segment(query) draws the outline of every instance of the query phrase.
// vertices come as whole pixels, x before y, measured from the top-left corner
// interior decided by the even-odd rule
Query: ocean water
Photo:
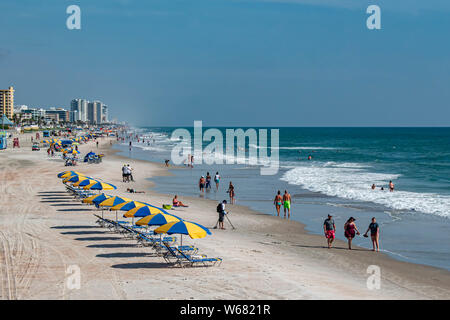
[[[322,234],[322,223],[328,212],[333,214],[338,228],[337,237],[344,240],[343,223],[351,216],[356,217],[356,225],[362,233],[366,231],[371,217],[375,216],[380,225],[380,244],[383,251],[400,260],[440,267],[450,270],[450,128],[279,128],[279,151],[280,167],[277,175],[265,176],[260,174],[260,166],[247,163],[228,165],[210,165],[195,163],[193,168],[184,167],[171,170],[175,176],[154,178],[156,191],[175,194],[202,197],[219,201],[228,199],[226,191],[230,180],[235,186],[237,203],[268,214],[275,214],[273,200],[277,190],[288,190],[293,198],[291,218],[306,224],[307,230],[313,233]],[[140,141],[133,139],[131,151],[128,147],[128,140],[115,146],[125,156],[159,162],[169,159],[172,149],[181,142],[170,138],[175,128],[139,128],[134,131],[140,136]],[[208,170],[212,177],[218,170],[222,178],[219,191],[212,190],[202,195],[197,188],[199,176],[205,175]],[[355,237],[354,243],[363,247],[372,247],[369,239],[361,237]],[[247,142],[245,148],[247,158],[260,146]],[[395,192],[388,192],[388,184],[391,179],[395,185]],[[370,188],[372,184],[376,185],[376,191]],[[194,128],[186,128],[192,133]],[[218,128],[224,132],[226,128]]]

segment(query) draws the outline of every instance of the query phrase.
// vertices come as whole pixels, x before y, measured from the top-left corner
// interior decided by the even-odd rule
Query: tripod
[[[228,214],[226,213],[224,213],[225,218],[226,217],[232,228],[232,229],[236,229],[233,225],[228,217]],[[214,228],[215,229],[217,229],[219,223],[219,219],[218,219]]]

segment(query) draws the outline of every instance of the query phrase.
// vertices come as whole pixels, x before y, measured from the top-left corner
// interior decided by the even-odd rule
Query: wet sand
[[[152,249],[136,247],[136,242],[97,227],[93,214],[101,213],[94,208],[74,200],[65,190],[64,186],[55,174],[72,169],[117,185],[118,189],[107,193],[149,202],[158,206],[170,202],[173,196],[151,192],[152,182],[145,178],[169,173],[163,165],[120,157],[111,150],[108,138],[100,139],[100,149],[96,149],[94,141],[79,147],[82,156],[90,150],[106,154],[103,162],[99,164],[80,163],[77,167],[65,167],[61,158],[48,158],[45,150],[32,152],[28,136],[21,135],[21,149],[0,150],[0,274],[2,299],[450,299],[450,271],[398,261],[382,253],[377,253],[361,248],[349,251],[345,242],[336,240],[334,249],[327,249],[324,237],[308,234],[302,224],[259,213],[238,205],[229,206],[232,212],[230,218],[237,229],[233,231],[226,221],[226,230],[212,229],[217,221],[216,201],[185,197],[179,199],[188,204],[189,208],[178,208],[170,211],[184,219],[194,221],[211,228],[212,235],[202,239],[192,240],[185,237],[183,242],[198,246],[201,252],[212,257],[220,257],[224,260],[221,266],[208,268],[176,268],[168,266],[161,257],[152,256]],[[371,290],[367,289],[367,268],[371,265],[379,266],[381,273],[380,289]],[[71,275],[67,271],[70,266],[80,267],[81,285],[79,289],[72,289],[67,285]],[[122,183],[121,166],[128,162],[134,169],[135,183]],[[128,194],[126,187],[145,191],[145,194]],[[115,218],[115,214],[105,212],[105,216]]]

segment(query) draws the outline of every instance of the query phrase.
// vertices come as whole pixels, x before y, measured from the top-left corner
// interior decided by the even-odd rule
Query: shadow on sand
[[[61,232],[61,234],[66,235],[89,235],[100,234],[104,234],[104,232],[102,231],[69,231],[67,232]]]
[[[87,237],[85,238],[76,238],[73,240],[84,241],[104,241],[115,240],[124,239],[120,237]]]
[[[147,253],[143,252],[118,252],[116,253],[110,253],[100,254],[96,255],[96,257],[107,258],[125,258],[142,257],[146,257],[155,256],[155,254],[150,253],[152,252]]]
[[[145,263],[136,263],[118,264],[110,266],[113,268],[124,269],[140,269],[159,268],[168,268],[172,265],[170,265],[166,263],[156,263],[149,262]]]

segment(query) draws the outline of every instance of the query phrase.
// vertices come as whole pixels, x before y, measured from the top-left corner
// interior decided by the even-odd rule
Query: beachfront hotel
[[[11,85],[8,89],[4,90],[0,90],[0,115],[5,115],[10,119],[12,119],[14,111],[14,89]]]
[[[84,99],[73,99],[71,102],[70,117],[70,121],[74,122],[78,121],[94,123],[99,124],[108,122],[108,107],[100,101],[88,101]]]

